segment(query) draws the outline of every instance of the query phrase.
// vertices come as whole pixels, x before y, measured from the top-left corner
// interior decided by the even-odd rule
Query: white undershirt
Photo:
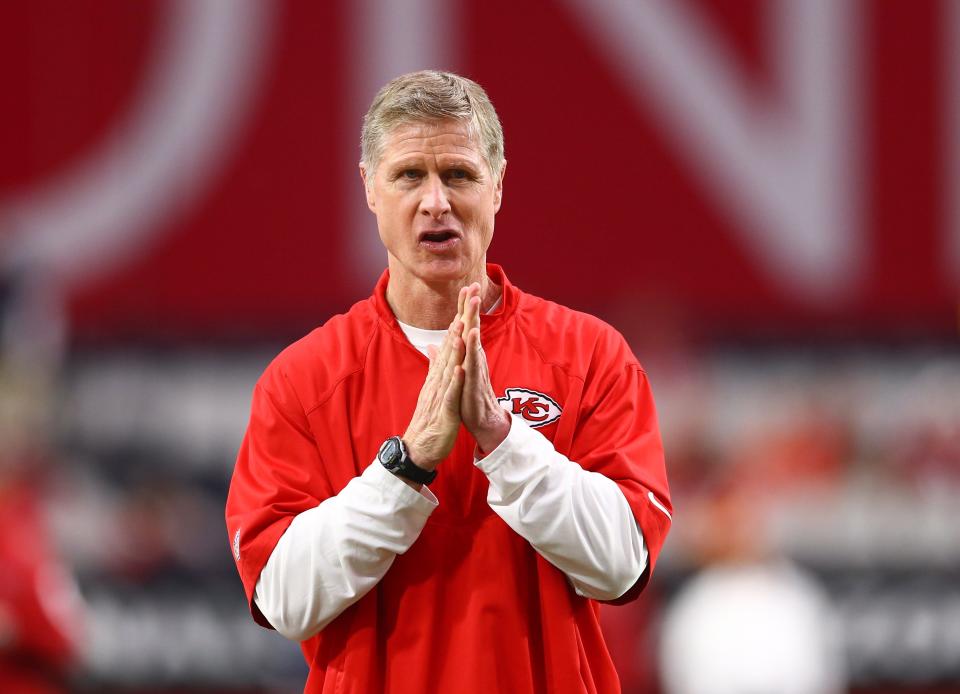
[[[419,351],[427,357],[428,353],[427,347],[431,345],[439,349],[441,347],[447,331],[445,329],[437,330],[432,330],[420,328],[407,324],[397,319],[397,323],[411,344]],[[491,314],[499,307],[502,301],[502,293],[486,313]]]
[[[413,544],[439,501],[424,484],[419,493],[374,461],[336,495],[297,515],[279,540],[258,579],[254,600],[266,619],[284,636],[297,642],[313,636],[350,605],[371,590],[387,572],[396,555],[404,553]],[[552,564],[565,573],[578,595],[607,601],[621,596],[638,580],[647,564],[647,549],[631,510],[618,484],[600,474],[587,471],[554,449],[553,444],[519,417],[513,416],[508,436],[492,453],[474,463],[489,479],[487,499],[490,508]],[[440,346],[446,331],[423,330],[400,322],[400,327],[416,349],[426,354],[428,345]]]
[[[409,325],[398,320],[398,324],[410,343],[419,351],[424,355],[428,355],[427,347],[431,345],[439,349],[441,346],[447,332],[446,330],[432,330],[424,329]]]

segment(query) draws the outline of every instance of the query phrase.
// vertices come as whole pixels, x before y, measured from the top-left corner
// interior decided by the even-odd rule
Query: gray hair
[[[503,131],[497,113],[483,88],[474,81],[452,73],[428,70],[400,75],[388,83],[378,92],[364,118],[361,137],[361,162],[371,170],[375,170],[383,151],[385,139],[394,128],[401,124],[413,122],[426,122],[452,119],[466,122],[472,134],[478,135],[484,158],[494,176],[499,176],[505,163]]]

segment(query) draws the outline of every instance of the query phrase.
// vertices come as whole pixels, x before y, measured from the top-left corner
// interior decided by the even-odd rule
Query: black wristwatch
[[[422,484],[429,484],[437,477],[437,470],[429,471],[415,465],[408,455],[405,445],[399,436],[395,436],[386,440],[381,446],[377,455],[378,460],[389,472],[412,481]]]

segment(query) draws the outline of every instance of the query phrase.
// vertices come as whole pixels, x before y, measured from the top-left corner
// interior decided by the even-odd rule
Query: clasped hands
[[[461,422],[473,436],[481,451],[488,454],[503,441],[510,429],[510,416],[499,404],[491,384],[488,366],[480,339],[480,284],[474,283],[460,290],[457,314],[450,326],[439,350],[432,346],[428,348],[429,370],[419,395],[415,411],[403,439],[411,459],[418,467],[433,471],[452,450]]]

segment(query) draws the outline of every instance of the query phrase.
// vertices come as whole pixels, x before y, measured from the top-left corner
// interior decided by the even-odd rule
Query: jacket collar
[[[515,311],[519,301],[520,292],[509,281],[501,266],[493,263],[488,263],[486,269],[488,278],[502,288],[501,301],[495,311],[481,316],[481,333],[484,339],[491,337],[500,331]],[[385,270],[376,284],[371,300],[378,315],[383,325],[405,342],[407,341],[387,300],[386,295],[390,275],[389,270]]]

